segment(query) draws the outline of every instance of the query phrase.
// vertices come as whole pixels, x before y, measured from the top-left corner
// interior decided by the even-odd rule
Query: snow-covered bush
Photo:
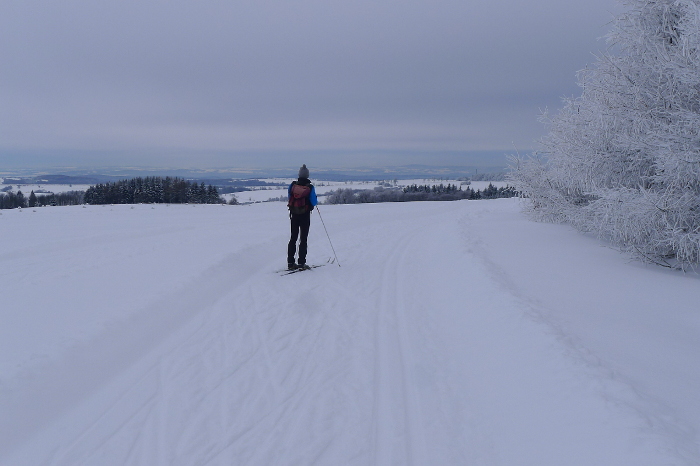
[[[569,223],[584,231],[593,231],[645,260],[682,267],[700,262],[700,0],[627,0],[625,14],[616,20],[608,37],[610,49],[599,57],[595,65],[580,72],[577,79],[583,91],[580,97],[565,100],[564,108],[554,117],[543,115],[550,132],[542,141],[542,150],[533,158],[516,160],[510,178],[518,190],[531,200],[530,208],[539,219]]]

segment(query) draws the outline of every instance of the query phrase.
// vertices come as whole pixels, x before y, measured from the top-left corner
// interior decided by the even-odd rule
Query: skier
[[[305,164],[299,169],[298,176],[298,180],[292,182],[288,189],[288,205],[290,213],[291,233],[290,239],[288,245],[287,257],[288,269],[293,270],[300,268],[309,268],[306,264],[307,246],[307,241],[310,225],[311,212],[318,203],[317,196],[314,188],[309,179],[309,171]],[[296,244],[299,237],[298,261],[295,264]]]

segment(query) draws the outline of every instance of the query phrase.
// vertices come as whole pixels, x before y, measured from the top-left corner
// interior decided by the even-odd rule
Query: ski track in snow
[[[247,230],[260,230],[235,245],[191,227],[174,232],[163,225],[142,234],[125,227],[121,252],[130,250],[129,242],[139,240],[139,252],[148,258],[150,242],[165,241],[184,249],[203,233],[202,253],[211,258],[175,290],[159,291],[128,318],[106,325],[93,337],[60,352],[25,378],[4,380],[0,407],[11,413],[0,424],[7,436],[0,451],[0,464],[25,465],[368,465],[683,465],[700,464],[692,435],[648,428],[650,420],[617,400],[631,400],[644,407],[635,389],[598,369],[569,344],[507,280],[484,252],[476,229],[469,228],[491,201],[321,207],[343,267],[332,265],[285,277],[274,273],[283,263],[288,229],[283,211],[268,205],[239,208]],[[310,262],[323,262],[331,253],[321,223],[314,216],[310,241]],[[70,244],[71,254],[94,253],[109,243],[87,241],[82,245]],[[0,258],[32,261],[33,251],[28,248],[0,254]],[[89,264],[69,263],[77,278],[91,274]],[[234,218],[213,225],[234,231],[239,224]],[[173,224],[189,211],[174,208]],[[62,394],[54,404],[49,399],[57,386]],[[47,410],[31,408],[38,399]],[[25,413],[21,428],[9,435]],[[153,260],[164,257],[155,247]]]

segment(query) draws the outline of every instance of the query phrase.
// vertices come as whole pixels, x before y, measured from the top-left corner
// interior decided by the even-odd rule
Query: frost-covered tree
[[[583,91],[580,97],[565,100],[564,107],[555,117],[543,117],[550,133],[543,140],[539,158],[517,160],[511,178],[518,190],[531,200],[531,209],[540,219],[569,223],[584,231],[593,231],[645,260],[682,267],[700,262],[700,0],[626,0],[626,12],[615,21],[608,37],[609,51],[601,55],[593,66],[580,72],[577,79]]]

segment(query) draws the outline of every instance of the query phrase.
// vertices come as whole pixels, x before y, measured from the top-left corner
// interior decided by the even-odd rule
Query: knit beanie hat
[[[298,176],[300,178],[309,178],[309,171],[305,164],[303,164],[303,166],[299,169]]]

